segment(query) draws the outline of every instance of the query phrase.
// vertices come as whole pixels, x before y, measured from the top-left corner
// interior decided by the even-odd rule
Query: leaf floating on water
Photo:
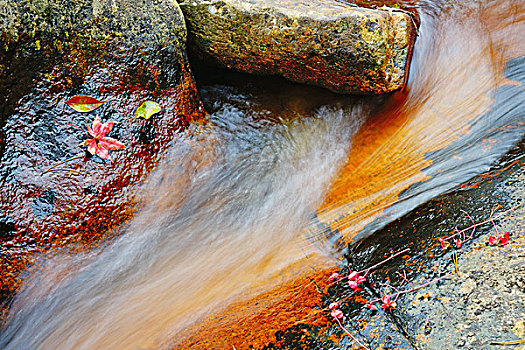
[[[161,109],[160,105],[153,101],[145,101],[137,110],[134,118],[138,118],[141,117],[145,119],[148,119],[153,115],[160,112],[162,110]]]
[[[85,113],[90,112],[96,109],[105,103],[105,101],[100,101],[92,97],[83,95],[76,95],[65,102],[76,111]]]

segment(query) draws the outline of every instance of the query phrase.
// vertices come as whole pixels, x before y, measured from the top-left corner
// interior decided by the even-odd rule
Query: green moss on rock
[[[410,16],[404,12],[389,8],[373,9],[358,8],[345,3],[328,0],[305,1],[301,0],[288,0],[284,1],[270,0],[259,1],[251,0],[186,0],[180,4],[187,21],[190,39],[190,48],[202,57],[229,68],[250,73],[281,75],[293,81],[323,86],[337,92],[375,94],[389,92],[402,88],[405,82],[416,29]]]

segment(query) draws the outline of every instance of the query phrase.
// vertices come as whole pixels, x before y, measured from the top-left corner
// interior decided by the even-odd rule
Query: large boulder
[[[190,48],[203,58],[208,59],[228,68],[250,73],[280,75],[292,81],[322,86],[341,93],[379,94],[401,89],[405,84],[416,31],[413,19],[407,12],[391,8],[370,9],[353,6],[347,3],[329,0],[286,0],[186,0],[179,4],[184,13],[188,27]]]
[[[143,0],[0,0],[1,23],[0,76],[0,274],[1,281],[0,304],[12,295],[20,281],[20,271],[30,265],[32,256],[51,247],[99,242],[107,233],[133,214],[136,190],[169,144],[184,139],[184,131],[192,121],[204,115],[185,52],[186,30],[182,13],[174,0],[147,1]],[[126,148],[112,153],[113,162],[88,154],[82,144],[88,137],[71,124],[85,130],[96,117],[117,122],[108,135],[124,143]],[[76,95],[87,95],[107,102],[90,113],[78,113],[64,102]],[[163,110],[148,120],[132,118],[137,108],[146,100],[155,100]],[[75,156],[81,156],[60,166],[45,174],[44,169]]]

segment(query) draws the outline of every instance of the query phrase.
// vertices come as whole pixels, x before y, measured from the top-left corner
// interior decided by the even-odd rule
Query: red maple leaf
[[[124,144],[117,140],[106,136],[111,130],[115,123],[116,122],[111,121],[105,122],[107,123],[102,123],[100,118],[97,116],[94,120],[91,127],[89,125],[87,126],[89,135],[94,137],[83,142],[83,145],[88,145],[88,152],[92,154],[92,155],[96,155],[103,159],[108,159],[111,161],[109,154],[109,150],[120,150],[126,147]]]

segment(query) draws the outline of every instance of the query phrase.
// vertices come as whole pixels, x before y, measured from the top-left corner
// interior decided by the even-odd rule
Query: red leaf
[[[64,102],[67,104],[77,112],[90,112],[96,109],[105,103],[105,101],[100,101],[92,97],[83,95],[77,95]]]
[[[104,137],[100,139],[100,142],[101,146],[109,150],[120,150],[125,148],[125,145],[119,141],[115,139],[108,137]]]

